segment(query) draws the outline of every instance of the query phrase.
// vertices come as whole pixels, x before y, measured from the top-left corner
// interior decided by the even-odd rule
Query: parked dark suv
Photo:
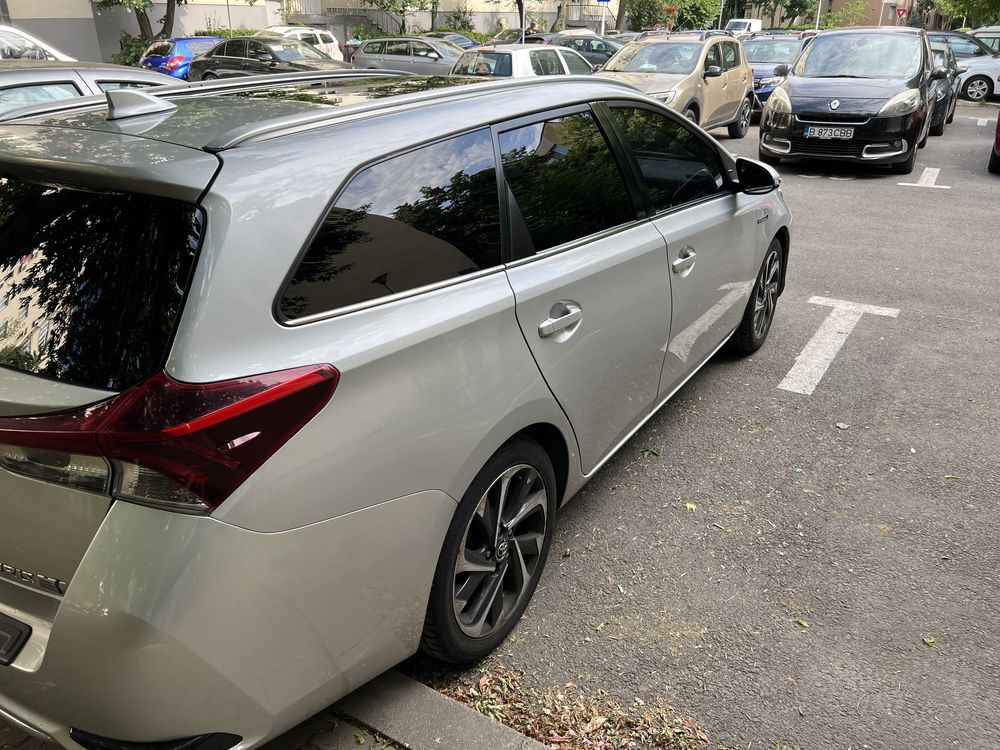
[[[777,65],[774,76],[788,76],[770,95],[761,117],[759,152],[761,160],[776,165],[783,157],[804,157],[890,165],[894,173],[909,174],[913,170],[917,149],[925,145],[936,100],[933,81],[948,77],[945,68],[935,69],[926,32],[918,29],[854,28],[824,32],[813,38],[792,67]]]

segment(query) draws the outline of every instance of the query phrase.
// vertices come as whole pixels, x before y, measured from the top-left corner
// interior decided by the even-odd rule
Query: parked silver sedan
[[[351,62],[359,69],[380,69],[397,70],[426,75],[447,75],[465,50],[445,40],[422,38],[383,38],[364,41],[351,56]]]
[[[451,75],[468,76],[519,78],[560,75],[590,75],[595,68],[579,53],[566,47],[544,46],[537,44],[507,44],[499,46],[485,46],[465,52],[454,66]]]
[[[574,76],[486,81],[345,70],[127,92],[0,115],[0,716],[73,750],[247,750],[266,742],[420,649],[445,662],[469,664],[497,648],[518,623],[542,577],[560,509],[726,343],[739,355],[760,350],[770,332],[790,253],[790,219],[774,169],[733,155],[698,126],[624,83]]]

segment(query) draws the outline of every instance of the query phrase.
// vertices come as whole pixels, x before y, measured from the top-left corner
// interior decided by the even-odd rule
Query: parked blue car
[[[754,90],[757,99],[755,110],[760,111],[772,92],[785,78],[774,75],[774,70],[777,65],[784,64],[790,66],[795,62],[803,46],[802,40],[790,34],[782,35],[753,37],[742,42],[745,55],[753,70]]]
[[[223,38],[211,36],[172,38],[153,41],[145,51],[139,61],[141,67],[163,73],[182,80],[187,80],[190,61],[195,57],[206,52],[216,45]]]

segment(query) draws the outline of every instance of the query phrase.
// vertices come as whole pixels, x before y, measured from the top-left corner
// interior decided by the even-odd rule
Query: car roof
[[[136,135],[165,143],[212,152],[226,150],[242,144],[369,117],[436,108],[448,113],[441,118],[442,128],[464,127],[460,123],[467,120],[470,127],[496,119],[509,119],[529,112],[607,97],[643,98],[633,87],[617,81],[586,76],[569,76],[492,80],[399,75],[380,71],[345,71],[339,74],[282,74],[183,86],[170,86],[143,94],[151,100],[166,100],[158,121],[145,114]],[[118,135],[129,130],[129,119],[108,120],[107,98],[88,97],[50,106],[42,105],[0,115],[1,126],[34,126],[101,131]],[[316,82],[306,88],[302,81]]]
[[[69,70],[110,70],[136,72],[142,72],[138,68],[107,63],[89,62],[45,61],[23,60],[16,59],[10,60],[0,60],[0,72],[15,70],[37,71],[42,70],[56,70],[60,71]]]
[[[913,27],[906,27],[902,26],[896,27],[859,26],[857,27],[852,27],[821,30],[818,35],[826,36],[841,35],[853,33],[886,34],[900,34],[917,35],[926,34],[925,30]]]

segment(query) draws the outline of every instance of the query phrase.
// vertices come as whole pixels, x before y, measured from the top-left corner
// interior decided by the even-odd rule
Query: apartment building
[[[109,60],[119,49],[120,34],[123,29],[133,34],[138,34],[138,26],[133,11],[117,9],[98,12],[90,0],[0,0],[0,23],[21,28],[66,53],[81,60]],[[175,35],[191,34],[210,25],[260,28],[281,22],[283,0],[259,0],[252,5],[246,0],[189,0],[177,6],[174,29]],[[166,6],[165,2],[154,2],[149,15],[155,26],[164,15]]]

